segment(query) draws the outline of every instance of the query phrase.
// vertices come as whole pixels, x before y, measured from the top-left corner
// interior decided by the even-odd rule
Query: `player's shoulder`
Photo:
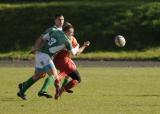
[[[62,31],[58,30],[57,27],[54,26],[50,28],[46,31],[49,35],[53,35],[54,33],[54,36],[61,34],[62,34]]]
[[[51,28],[51,32],[53,32],[57,34],[62,34],[65,33],[61,30],[60,30],[55,26],[54,26]]]
[[[59,30],[56,28],[58,27],[53,26],[48,28],[45,30],[45,33],[49,33],[50,32]]]
[[[52,29],[53,31],[57,31],[58,30],[56,26],[53,26]]]
[[[70,37],[73,39],[71,39],[72,43],[72,46],[75,47],[76,47],[78,43],[75,37],[74,36]]]
[[[78,43],[77,42],[77,40],[75,36],[72,36],[71,38],[72,42]]]
[[[50,32],[50,30],[51,32],[53,27],[50,27],[46,29],[45,32],[46,33]]]

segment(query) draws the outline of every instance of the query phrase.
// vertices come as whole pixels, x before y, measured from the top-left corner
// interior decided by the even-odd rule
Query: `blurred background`
[[[88,53],[103,52],[129,52],[143,52],[149,50],[155,53],[151,53],[147,55],[152,55],[156,54],[157,55],[151,58],[159,58],[160,54],[160,4],[159,0],[79,0],[75,1],[71,0],[0,0],[0,53],[7,53],[13,51],[28,51],[33,46],[35,41],[45,30],[45,29],[54,25],[54,14],[60,13],[64,15],[65,21],[69,21],[74,25],[75,29],[75,35],[78,41],[82,44],[84,40],[89,40],[91,43],[90,47],[84,52]],[[114,37],[119,34],[125,37],[126,41],[127,41],[126,45],[123,49],[115,46],[114,41]]]

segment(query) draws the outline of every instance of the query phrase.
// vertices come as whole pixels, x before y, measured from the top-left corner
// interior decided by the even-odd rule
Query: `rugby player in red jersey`
[[[71,57],[70,53],[66,50],[62,50],[62,51],[58,53],[54,59],[54,63],[55,63],[57,69],[60,71],[59,76],[64,77],[69,76],[67,77],[71,77],[71,81],[67,82],[69,83],[64,84],[65,82],[63,84],[61,88],[61,92],[66,91],[68,91],[79,83],[81,82],[81,78],[76,66]],[[83,52],[85,48],[89,46],[90,44],[90,42],[88,41],[84,42],[84,43],[79,49],[79,43],[78,45],[76,38],[72,35],[74,35],[74,30],[72,27],[69,31],[65,31],[67,30],[67,27],[64,27],[66,28],[62,30],[65,32],[69,39],[71,43],[73,48],[74,48],[74,51],[77,55]],[[55,96],[55,100],[56,99],[60,96]],[[66,25],[64,26],[70,26],[68,25],[70,24]]]

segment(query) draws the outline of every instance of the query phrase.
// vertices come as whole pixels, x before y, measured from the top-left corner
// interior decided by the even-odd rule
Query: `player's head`
[[[64,16],[61,14],[56,14],[54,18],[55,20],[55,25],[58,27],[62,27],[64,23]]]
[[[69,38],[73,36],[74,34],[74,27],[70,24],[66,24],[68,25],[63,26],[63,30],[65,33]]]
[[[62,28],[63,28],[70,25],[72,26],[72,24],[68,22],[64,22],[64,24]]]

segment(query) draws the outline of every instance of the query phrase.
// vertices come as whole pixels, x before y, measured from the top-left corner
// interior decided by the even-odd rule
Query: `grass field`
[[[74,56],[74,59],[80,59],[97,60],[108,60],[113,59],[130,60],[160,60],[160,47],[156,47],[158,48],[152,48],[140,51],[123,51],[123,48],[116,48],[120,50],[118,51],[100,51],[87,53],[83,53],[77,56]],[[27,60],[32,59],[34,58],[34,55],[33,54],[29,54],[29,51],[11,51],[13,52],[3,53],[0,52],[0,59],[29,59]]]
[[[86,67],[80,67],[79,70],[82,76],[83,81],[79,86],[74,89],[74,93],[70,94],[64,93],[62,97],[57,101],[51,99],[39,98],[37,95],[38,90],[42,84],[43,80],[40,81],[27,91],[28,99],[27,101],[23,101],[16,96],[17,90],[17,84],[27,79],[32,73],[34,69],[30,67],[21,67],[17,68],[9,67],[0,67],[1,78],[0,82],[1,86],[0,97],[0,113],[3,114],[160,114],[160,72],[159,67],[139,67],[135,68],[131,67]],[[53,96],[54,92],[51,86],[48,90]]]

